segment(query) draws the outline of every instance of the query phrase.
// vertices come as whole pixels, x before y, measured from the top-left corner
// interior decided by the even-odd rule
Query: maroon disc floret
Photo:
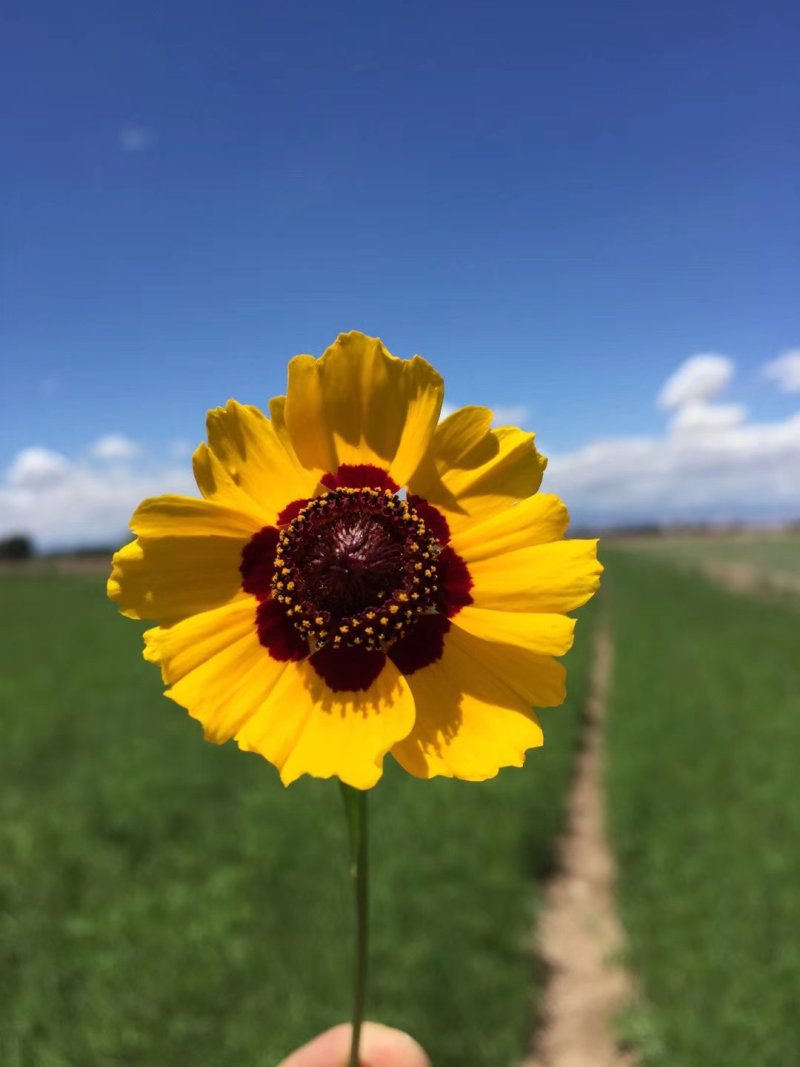
[[[471,580],[466,564],[448,543],[450,531],[442,514],[421,498],[400,498],[393,483],[376,468],[342,468],[322,482],[329,490],[307,501],[296,501],[278,517],[279,527],[264,527],[244,548],[241,567],[244,591],[253,593],[260,601],[255,622],[261,643],[280,661],[310,658],[311,665],[333,690],[366,690],[383,670],[387,654],[403,674],[411,674],[441,657],[450,618],[471,600]]]
[[[296,628],[307,637],[313,651],[325,645],[383,650],[386,644],[402,636],[411,621],[434,608],[438,592],[436,562],[441,548],[411,507],[390,490],[337,488],[309,501],[305,508],[281,531],[275,553],[272,594]]]

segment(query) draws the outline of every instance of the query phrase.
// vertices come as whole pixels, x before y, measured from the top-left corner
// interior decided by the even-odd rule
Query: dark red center
[[[434,610],[437,591],[436,560],[442,550],[438,541],[431,536],[416,510],[389,489],[339,487],[308,502],[279,534],[271,592],[297,630],[310,640],[313,650],[326,646],[383,649],[402,636],[416,616]]]
[[[277,525],[261,528],[243,549],[241,562],[242,588],[258,600],[255,619],[259,639],[273,658],[281,662],[307,660],[333,691],[366,691],[380,674],[388,657],[404,675],[411,675],[441,658],[451,619],[471,601],[472,580],[467,565],[450,544],[450,529],[442,512],[418,496],[398,497],[398,487],[384,470],[368,465],[343,465],[320,480],[328,492],[309,500],[293,500],[278,516]]]
[[[306,565],[307,584],[316,588],[316,602],[323,608],[338,616],[345,616],[376,604],[394,589],[403,584],[404,539],[394,523],[381,516],[358,514],[334,514],[327,522],[323,521],[303,531],[302,546],[307,554]]]

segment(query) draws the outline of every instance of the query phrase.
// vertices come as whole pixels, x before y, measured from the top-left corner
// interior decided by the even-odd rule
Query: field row
[[[729,593],[667,565],[615,553],[607,593],[617,653],[610,703],[607,782],[613,840],[621,866],[620,906],[630,942],[632,963],[643,984],[645,1000],[627,1021],[626,1032],[640,1044],[644,1067],[785,1067],[800,1062],[800,1036],[796,1007],[800,994],[800,791],[796,782],[800,742],[800,612],[794,607]]]

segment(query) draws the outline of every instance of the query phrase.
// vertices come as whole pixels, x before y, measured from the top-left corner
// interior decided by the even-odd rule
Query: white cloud
[[[197,494],[189,464],[165,466],[148,470],[135,470],[129,466],[110,467],[101,462],[72,463],[65,457],[41,448],[27,448],[17,455],[0,483],[0,536],[14,532],[23,532],[32,535],[40,547],[74,546],[89,543],[123,543],[130,515],[143,498],[168,492]]]
[[[155,144],[155,132],[150,128],[134,124],[128,124],[121,128],[118,135],[118,142],[123,151],[134,154],[146,151]]]
[[[765,365],[762,371],[765,377],[775,382],[780,390],[785,393],[800,392],[800,349],[791,349],[783,353],[778,357]]]
[[[529,421],[530,415],[530,410],[524,405],[499,405],[493,409],[493,425],[498,426],[521,426]]]
[[[9,485],[21,491],[37,491],[50,488],[65,479],[70,473],[71,465],[68,459],[59,453],[40,447],[31,447],[23,450],[17,454],[7,472],[6,478]]]
[[[140,451],[139,446],[133,441],[122,434],[109,434],[101,437],[92,444],[90,451],[92,457],[103,461],[122,462],[128,461],[136,457]]]
[[[192,455],[194,447],[190,441],[181,438],[170,441],[169,450],[171,456],[176,459],[184,459]]]
[[[747,409],[741,404],[712,404],[702,401],[692,401],[680,406],[670,424],[670,430],[674,433],[689,431],[714,431],[719,429],[741,425],[747,417]]]
[[[550,457],[545,488],[563,495],[577,521],[611,525],[622,522],[757,519],[784,519],[800,517],[800,411],[783,420],[764,423],[748,422],[746,408],[739,404],[709,403],[732,377],[734,365],[725,356],[693,356],[670,377],[658,396],[659,406],[676,409],[665,433],[659,436],[610,438],[591,442],[570,453]]]
[[[701,353],[689,357],[665,382],[658,396],[658,405],[665,409],[675,409],[692,402],[707,402],[717,396],[729,383],[733,375],[734,367],[733,363],[728,357],[713,353]]]

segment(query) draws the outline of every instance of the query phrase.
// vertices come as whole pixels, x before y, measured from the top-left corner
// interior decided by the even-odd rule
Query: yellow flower
[[[169,495],[143,501],[130,522],[137,539],[115,554],[108,592],[125,616],[159,622],[145,634],[145,659],[160,665],[168,696],[201,722],[207,739],[220,744],[234,737],[241,749],[259,753],[278,768],[285,785],[305,774],[338,778],[361,790],[376,784],[388,751],[409,773],[424,778],[442,775],[477,781],[493,777],[502,766],[522,766],[525,751],[542,743],[542,731],[531,708],[558,705],[565,696],[563,667],[554,660],[571,646],[575,621],[564,614],[589,600],[600,582],[595,540],[564,540],[569,515],[558,497],[538,492],[546,461],[535,451],[533,435],[511,427],[492,428],[489,409],[463,407],[437,425],[443,396],[442,377],[423,359],[397,360],[377,340],[355,332],[340,336],[320,359],[300,355],[289,363],[287,395],[270,401],[270,416],[232,401],[208,414],[208,440],[192,457],[201,499]]]

